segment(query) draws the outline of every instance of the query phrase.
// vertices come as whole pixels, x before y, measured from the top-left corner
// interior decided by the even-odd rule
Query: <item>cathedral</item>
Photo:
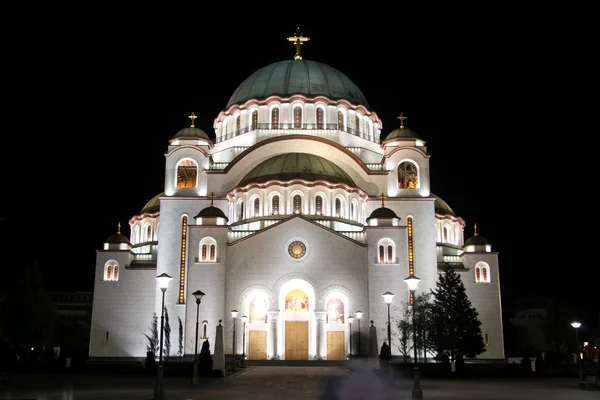
[[[214,139],[196,125],[194,112],[180,131],[166,136],[164,190],[152,198],[129,221],[129,238],[118,230],[97,250],[89,357],[145,358],[153,316],[160,318],[163,303],[170,321],[170,355],[192,355],[207,339],[213,352],[217,325],[223,325],[225,354],[243,354],[248,360],[341,360],[351,355],[368,355],[370,325],[377,328],[377,350],[386,341],[389,312],[395,320],[398,306],[435,287],[442,266],[450,265],[460,274],[470,300],[478,312],[486,349],[480,358],[504,360],[498,254],[481,234],[464,239],[465,222],[430,186],[430,156],[425,139],[409,128],[403,113],[396,128],[384,133],[380,119],[360,90],[346,74],[319,61],[303,59],[300,46],[307,40],[298,30],[288,40],[295,45],[295,56],[259,68],[240,84],[213,122]],[[392,335],[392,355],[400,355],[397,339]],[[166,277],[166,290],[160,287],[158,276]],[[419,283],[411,293],[406,279]],[[204,293],[199,304],[194,294]]]

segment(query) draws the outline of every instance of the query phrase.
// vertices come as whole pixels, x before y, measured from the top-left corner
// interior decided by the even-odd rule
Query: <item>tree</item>
[[[445,356],[451,361],[456,361],[458,357],[472,358],[486,351],[478,317],[478,313],[469,300],[464,286],[460,277],[452,267],[445,266],[436,283],[436,289],[431,291],[433,298],[431,309],[431,324],[429,336],[430,342],[436,354],[436,360],[441,361]]]
[[[157,314],[154,312],[152,322],[149,329],[150,329],[151,334],[150,336],[145,333],[144,334],[148,340],[146,346],[147,352],[155,355],[159,352],[158,323]]]
[[[414,302],[415,312],[415,321],[417,332],[417,348],[420,349],[424,357],[424,363],[428,359],[426,357],[428,348],[432,346],[428,333],[431,329],[432,319],[432,293],[423,293],[423,294],[415,296]]]
[[[410,351],[409,344],[412,340],[411,338],[412,328],[411,320],[412,316],[409,303],[404,301],[399,304],[401,305],[395,308],[394,315],[400,315],[400,317],[395,317],[393,323],[397,327],[397,332],[393,331],[391,336],[397,337],[399,345],[397,347],[399,351],[403,356],[405,364],[408,362],[408,356]]]
[[[165,362],[168,361],[170,353],[171,346],[171,342],[170,337],[171,329],[169,321],[169,316],[166,306],[164,309],[164,319],[165,323],[164,330],[164,340],[165,338],[163,357],[165,358]]]
[[[178,316],[179,333],[178,340],[178,353],[177,353],[182,359],[183,357],[183,331],[183,327],[181,318]]]

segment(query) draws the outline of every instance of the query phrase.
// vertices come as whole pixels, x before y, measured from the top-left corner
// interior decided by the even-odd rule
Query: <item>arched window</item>
[[[337,116],[337,122],[338,128],[339,130],[343,130],[345,129],[344,124],[344,114],[342,111],[338,111]]]
[[[207,333],[208,329],[208,323],[207,321],[203,321],[202,324],[202,331],[201,335],[202,335],[201,339],[208,339]]]
[[[343,302],[339,299],[332,299],[327,302],[326,315],[326,323],[331,324],[344,323],[344,306]]]
[[[484,267],[482,273],[483,271],[483,282],[487,283],[488,281],[489,283],[487,271],[487,267]]]
[[[293,213],[296,214],[300,214],[302,211],[302,200],[301,196],[297,194],[293,198]]]
[[[210,247],[210,263],[215,262],[216,252],[216,247],[213,243]]]
[[[378,244],[379,254],[379,263],[384,264],[395,263],[395,243],[390,239],[386,238],[381,240]]]
[[[241,221],[243,218],[244,220],[244,202],[240,200],[237,205],[236,214],[236,221]]]
[[[304,291],[296,289],[291,291],[286,295],[285,304],[285,311],[308,311],[309,308],[308,297]]]
[[[336,198],[335,201],[335,216],[337,217],[341,217],[341,200],[338,198]]]
[[[382,245],[380,245],[379,248],[379,263],[384,263],[385,261],[385,247]]]
[[[207,262],[207,254],[208,246],[207,244],[203,244],[201,250],[201,262]]]
[[[278,195],[274,195],[272,198],[271,203],[272,215],[279,215],[279,197]]]
[[[274,129],[278,129],[279,127],[279,108],[273,108],[271,112],[271,128]]]
[[[351,202],[351,210],[350,208],[351,219],[356,221],[358,219],[357,216],[357,206],[355,202]]]
[[[147,228],[147,241],[152,241],[152,236],[151,225],[148,225]]]
[[[197,173],[198,169],[194,161],[190,160],[183,160],[178,164],[177,171],[177,188],[191,188],[196,187],[197,181]]]
[[[211,237],[204,237],[200,242],[200,256],[198,262],[205,263],[209,262],[213,263],[216,262],[216,252],[217,254],[216,240]]]
[[[258,198],[257,197],[254,201],[254,217],[258,217],[260,212],[260,203]]]
[[[293,127],[296,128],[301,128],[302,126],[302,108],[298,106],[296,107],[294,107],[293,114]]]
[[[316,119],[317,123],[316,125],[317,129],[324,129],[324,111],[322,108],[318,107],[317,106],[316,113]]]
[[[476,267],[475,271],[476,275],[475,280],[477,283],[481,282],[481,271],[480,267]]]
[[[256,110],[255,109],[252,113],[252,118],[251,116],[252,122],[252,128],[250,129],[254,130],[257,129],[258,121],[258,111]]]
[[[443,229],[443,243],[448,243],[449,241],[449,228],[446,226],[444,226]]]
[[[318,215],[322,215],[323,201],[322,197],[320,196],[316,196],[315,201],[315,213]]]
[[[140,243],[140,228],[137,224],[134,229],[133,239],[132,244],[136,244]]]
[[[365,137],[369,137],[370,135],[370,125],[368,121],[365,121],[364,124],[364,135]]]
[[[360,135],[360,118],[358,114],[356,114],[355,119],[355,133],[356,135]]]
[[[250,303],[250,317],[249,319],[251,323],[255,323],[259,322],[266,323],[267,307],[267,302],[264,298],[260,297],[255,297]]]
[[[114,281],[118,281],[118,275],[119,269],[118,265],[115,265],[114,268],[113,275],[113,279]]]
[[[118,263],[114,260],[110,260],[105,264],[104,271],[104,281],[117,281],[118,279]]]
[[[107,267],[106,280],[111,281],[112,279],[112,266],[110,265]]]
[[[240,134],[241,124],[241,116],[239,113],[236,119],[236,135],[238,135]]]
[[[411,162],[405,161],[400,164],[397,169],[398,175],[398,188],[405,189],[413,189],[419,187],[418,173],[416,165]]]

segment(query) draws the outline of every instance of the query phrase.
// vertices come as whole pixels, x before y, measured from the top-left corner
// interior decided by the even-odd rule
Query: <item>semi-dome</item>
[[[432,193],[431,192],[431,196],[435,198],[434,206],[435,210],[435,213],[441,215],[447,215],[456,216],[454,212],[451,208],[444,200]]]
[[[369,105],[361,91],[346,75],[334,68],[322,63],[310,60],[285,60],[268,65],[256,71],[240,84],[227,103],[227,108],[235,104],[241,104],[251,99],[264,99],[274,95],[286,97],[297,94],[313,97],[321,95],[334,100],[344,99],[355,105],[362,105],[368,109]]]
[[[341,168],[332,162],[322,157],[315,155],[303,153],[287,153],[272,157],[264,161],[252,169],[240,182],[238,186],[245,186],[251,183],[263,183],[272,180],[288,181],[295,179],[302,179],[307,181],[324,180],[330,183],[342,183],[355,188],[356,186],[351,177]]]
[[[164,191],[155,196],[149,201],[145,205],[140,212],[140,214],[152,214],[158,212],[160,209],[160,197],[164,195]]]
[[[198,128],[194,127],[186,127],[177,132],[175,136],[170,140],[181,139],[195,139],[199,138],[207,141],[211,141],[208,135],[202,130]]]

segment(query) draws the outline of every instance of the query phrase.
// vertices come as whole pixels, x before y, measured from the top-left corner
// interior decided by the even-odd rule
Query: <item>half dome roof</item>
[[[310,60],[286,60],[270,64],[256,71],[240,84],[227,103],[227,108],[235,104],[241,104],[251,99],[265,99],[274,95],[289,97],[296,94],[304,95],[308,97],[325,96],[333,100],[345,99],[354,105],[362,105],[368,109],[369,105],[361,90],[344,74],[335,68],[322,63]]]
[[[263,183],[271,180],[288,181],[295,179],[302,179],[308,181],[324,180],[330,183],[342,183],[355,188],[356,186],[351,177],[341,168],[332,162],[322,157],[315,155],[303,153],[287,153],[272,157],[262,162],[251,170],[240,182],[238,186],[245,186],[251,183]]]

